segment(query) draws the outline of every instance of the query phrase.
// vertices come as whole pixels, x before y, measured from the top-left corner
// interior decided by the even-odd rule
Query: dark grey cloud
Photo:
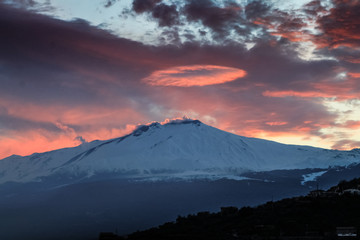
[[[316,21],[318,25],[319,34],[314,35],[312,41],[318,46],[320,54],[321,53],[328,56],[335,56],[338,60],[343,61],[343,64],[350,68],[358,68],[357,64],[360,64],[360,53],[359,49],[360,45],[360,15],[358,14],[360,11],[360,2],[352,0],[346,1],[332,0],[333,7],[327,11],[325,15],[316,16]]]
[[[104,7],[107,8],[111,7],[118,1],[120,0],[106,0],[104,4]]]
[[[314,0],[308,3],[304,6],[303,11],[307,14],[311,16],[316,16],[327,11],[325,7],[322,5],[320,0]]]
[[[80,102],[91,96],[94,100],[103,97],[97,90],[110,85],[131,85],[132,79],[138,75],[147,75],[145,73],[133,70],[144,63],[138,57],[138,53],[148,59],[152,54],[149,48],[137,43],[127,40],[118,38],[104,31],[91,26],[85,21],[81,20],[70,22],[65,22],[47,17],[0,5],[0,35],[4,36],[0,40],[0,66],[4,70],[0,76],[0,91],[2,96],[6,95],[22,97],[30,97],[39,101],[49,98],[55,101],[60,100]],[[67,98],[63,98],[64,93],[68,94]],[[143,66],[145,72],[149,67]],[[129,87],[127,91],[131,93]]]
[[[13,116],[8,113],[6,114],[1,114],[0,112],[0,132],[2,132],[4,136],[5,136],[7,132],[12,131],[19,131],[36,130],[40,129],[52,132],[61,132],[61,128],[60,130],[55,124],[44,121],[44,122],[37,121],[33,121],[19,117]]]
[[[169,29],[164,29],[161,33],[161,39],[160,39],[164,44],[165,45],[171,43],[169,44],[176,45],[181,45],[181,42],[180,35],[177,28],[175,27],[173,27]]]
[[[38,3],[36,1],[32,0],[9,0],[11,1],[7,1],[11,4],[15,5],[16,7],[25,8],[34,7],[38,5]]]
[[[286,16],[284,20],[285,21],[280,21],[283,22],[279,25],[278,30],[278,31],[283,32],[299,31],[299,30],[307,25],[302,18],[296,17],[294,17]],[[286,22],[285,20],[286,18]]]
[[[208,27],[217,33],[223,33],[231,26],[236,23],[241,21],[240,12],[239,10],[240,6],[232,4],[232,5],[225,7],[220,7],[211,0],[189,0],[187,4],[183,8],[183,12],[189,22],[190,21],[201,22],[204,26]]]
[[[249,3],[248,3],[245,8],[245,12],[246,18],[250,21],[256,20],[257,18],[266,16],[269,12],[271,10],[271,6],[266,2],[262,1],[253,1]]]
[[[167,5],[162,3],[157,5],[156,5],[153,10],[152,13],[153,18],[158,19],[159,26],[168,26],[168,27],[179,24],[179,13],[178,13],[176,5]]]
[[[74,139],[77,141],[81,142],[82,144],[87,142],[82,136],[78,136]]]
[[[136,13],[150,13],[150,14],[154,20],[155,19],[158,23],[160,27],[169,27],[180,24],[179,16],[179,13],[175,4],[168,5],[160,2],[162,1],[160,0],[134,0],[132,5],[133,9]]]
[[[284,13],[278,10],[275,11],[270,4],[262,1],[252,1],[244,6],[239,5],[236,1],[224,1],[221,5],[218,1],[210,0],[188,0],[183,3],[179,3],[168,5],[158,0],[134,0],[132,7],[133,11],[138,14],[147,13],[153,20],[157,21],[160,27],[186,26],[190,26],[197,23],[204,28],[199,30],[202,37],[206,33],[211,33],[208,35],[213,41],[223,43],[227,41],[231,41],[230,34],[234,32],[245,41],[252,41],[257,38],[266,38],[270,39],[272,37],[262,25],[254,24],[255,20],[260,19],[264,21],[279,21],[284,20],[284,16],[277,16]],[[185,33],[182,37],[188,41],[190,40],[188,33]],[[191,38],[195,40],[197,38]]]
[[[137,13],[142,13],[150,11],[152,11],[156,5],[157,4],[163,1],[161,0],[134,0],[132,4],[132,6],[133,10]]]
[[[45,1],[40,3],[40,2],[32,0],[8,0],[6,1],[0,1],[0,5],[3,2],[7,4],[8,5],[13,6],[13,7],[25,10],[30,10],[36,12],[52,12],[56,9],[52,6],[51,1],[52,0],[45,0]]]

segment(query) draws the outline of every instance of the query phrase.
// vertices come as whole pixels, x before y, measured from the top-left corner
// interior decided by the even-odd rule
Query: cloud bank
[[[233,2],[220,3],[215,1],[184,1],[180,4],[149,0],[131,2],[131,13],[135,16],[148,16],[147,21],[155,21],[162,34],[159,38],[174,32],[172,27],[178,28],[179,41],[154,45],[129,39],[127,35],[119,36],[83,20],[64,21],[30,11],[24,6],[18,7],[0,2],[0,113],[0,158],[15,154],[23,155],[65,147],[74,146],[86,141],[117,137],[132,131],[139,124],[187,115],[224,130],[251,137],[260,137],[289,143],[306,144],[330,148],[346,149],[359,147],[360,130],[358,126],[360,99],[359,70],[360,56],[356,30],[358,26],[358,1],[334,1],[327,7],[320,1],[312,1],[295,13],[277,9],[270,2],[253,1],[246,5],[239,5]],[[313,57],[303,58],[308,53],[302,44],[311,44]],[[103,1],[108,9],[118,6],[117,1]],[[301,34],[311,23],[316,24],[317,32],[308,30]],[[188,32],[182,31],[183,27],[188,27]]]

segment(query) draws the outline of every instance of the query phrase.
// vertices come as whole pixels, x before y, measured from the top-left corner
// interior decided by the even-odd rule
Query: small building
[[[360,190],[356,189],[347,189],[343,191],[343,194],[349,194],[356,195],[360,195]]]
[[[341,195],[339,193],[330,191],[326,191],[324,194],[324,196],[329,197],[335,197]]]
[[[99,238],[97,239],[102,240],[119,240],[124,239],[115,234],[111,232],[102,232],[99,234]]]
[[[357,238],[357,229],[354,227],[337,227],[336,229],[337,237],[343,239],[353,239]]]
[[[339,195],[339,193],[331,191],[318,190],[314,190],[312,191],[307,195],[310,197],[335,197]]]
[[[319,197],[324,195],[325,191],[323,190],[312,190],[314,191],[309,191],[311,192],[307,195],[310,197]]]

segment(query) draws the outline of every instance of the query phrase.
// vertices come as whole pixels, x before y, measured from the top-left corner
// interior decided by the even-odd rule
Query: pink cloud
[[[348,140],[344,139],[346,140],[341,140],[336,142],[332,147],[332,148],[342,150],[348,150],[356,148],[360,148],[360,141]]]
[[[266,122],[264,123],[270,126],[280,126],[288,124],[288,122],[279,122],[275,121],[277,122]]]
[[[41,152],[53,150],[60,148],[77,146],[81,143],[79,136],[89,142],[95,140],[105,140],[118,137],[128,133],[135,129],[136,125],[146,120],[146,117],[134,109],[127,107],[121,106],[115,109],[110,107],[90,105],[75,106],[71,107],[64,105],[42,104],[26,103],[13,100],[1,99],[0,109],[6,105],[6,114],[12,118],[21,120],[21,126],[16,126],[11,130],[5,130],[0,138],[0,159],[13,154],[24,155],[28,155],[34,152]]]
[[[63,131],[59,132],[53,132],[42,129],[36,129],[24,131],[20,134],[16,132],[11,132],[4,136],[0,137],[0,145],[2,146],[0,150],[0,159],[4,158],[13,154],[21,155],[24,156],[29,155],[35,152],[45,152],[67,147],[75,147],[83,142],[79,140],[79,136],[89,142],[96,140],[105,140],[122,136],[129,133],[135,129],[136,125],[126,125],[126,127],[122,129],[118,128],[114,128],[110,129],[106,128],[95,129],[83,132],[81,131],[76,131],[67,126],[62,124],[60,127]]]
[[[60,135],[54,134],[50,132],[39,129],[33,129],[35,130],[24,131],[20,134],[16,133],[10,134],[10,136],[2,136],[0,139],[0,145],[2,146],[0,150],[0,159],[4,158],[13,154],[22,155],[29,155],[35,152],[42,152],[68,147],[73,147],[78,145],[81,143],[75,139],[76,135],[67,133]]]
[[[228,82],[233,81],[246,75],[245,71],[240,69],[228,67],[211,65],[192,65],[190,66],[182,66],[174,67],[163,70],[159,70],[154,72],[149,76],[142,80],[145,84],[156,86],[174,86],[181,87],[202,86],[219,84]]]
[[[311,83],[308,90],[301,91],[293,90],[265,90],[261,95],[268,97],[274,97],[281,98],[288,97],[311,98],[331,98],[336,97],[337,100],[353,99],[357,99],[359,97],[359,93],[357,89],[357,84],[356,80],[352,79],[347,79],[343,81],[326,81]],[[359,74],[355,73],[348,73],[349,76],[353,78],[357,78]]]
[[[301,92],[293,90],[274,91],[267,90],[263,92],[263,95],[269,97],[301,97],[305,98],[324,97],[332,97],[332,95],[325,93],[313,91]]]
[[[359,129],[360,127],[360,121],[348,120],[344,125],[343,123],[343,127],[349,128],[352,129]]]
[[[356,72],[358,73],[351,72],[346,73],[351,77],[354,78],[360,78],[360,73]]]

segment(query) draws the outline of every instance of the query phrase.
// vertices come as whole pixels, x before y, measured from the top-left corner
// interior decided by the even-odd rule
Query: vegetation
[[[360,185],[360,178],[348,182],[344,181],[340,182],[338,186],[332,188],[327,191],[323,191],[323,195],[316,195],[310,194],[306,196],[287,199],[275,202],[268,202],[255,208],[245,207],[239,209],[235,207],[223,207],[220,212],[215,213],[203,212],[185,217],[179,216],[175,222],[170,222],[155,228],[131,234],[126,238],[131,240],[150,239],[225,239],[272,239],[304,236],[311,237],[318,239],[331,239],[336,238],[336,227],[355,227],[360,230],[360,196],[356,194],[341,194],[347,189],[358,189]]]

